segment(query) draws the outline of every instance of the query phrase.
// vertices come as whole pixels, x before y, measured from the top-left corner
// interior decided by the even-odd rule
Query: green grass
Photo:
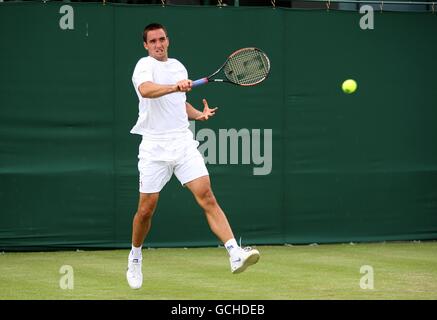
[[[240,275],[231,275],[227,254],[224,248],[148,249],[143,250],[143,287],[139,290],[130,290],[125,278],[128,250],[82,251],[23,253],[0,253],[0,299],[154,299],[232,300],[243,299],[284,300],[299,299],[437,299],[437,242],[401,242],[403,243],[342,244],[310,246],[257,246],[262,255],[259,263]],[[62,265],[71,265],[74,271],[74,289],[60,289],[60,280],[63,275],[59,271]],[[360,278],[366,275],[359,273],[362,265],[372,266],[374,273],[374,289],[364,289],[360,288]]]

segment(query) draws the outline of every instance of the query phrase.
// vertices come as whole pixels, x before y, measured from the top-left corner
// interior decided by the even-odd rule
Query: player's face
[[[168,53],[169,41],[163,29],[154,30],[148,31],[147,36],[147,41],[144,45],[145,49],[148,51],[149,55],[156,59],[160,61],[166,61],[168,58]]]

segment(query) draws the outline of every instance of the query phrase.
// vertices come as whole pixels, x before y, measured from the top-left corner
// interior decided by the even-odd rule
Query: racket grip
[[[208,78],[202,78],[197,80],[196,80],[192,82],[192,87],[195,87],[208,83]]]

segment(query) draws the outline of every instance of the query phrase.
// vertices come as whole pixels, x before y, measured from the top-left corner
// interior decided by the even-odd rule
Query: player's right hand
[[[176,83],[178,90],[178,91],[183,92],[187,92],[191,91],[192,87],[192,80],[186,79],[188,80],[183,80],[179,81]]]

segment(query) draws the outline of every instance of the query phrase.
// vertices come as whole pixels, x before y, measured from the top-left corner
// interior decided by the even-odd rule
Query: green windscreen
[[[437,239],[437,68],[436,15],[431,13],[374,12],[374,29],[361,29],[360,20],[364,14],[353,12],[236,7],[153,6],[68,3],[0,3],[0,250],[23,250],[63,248],[124,248],[130,246],[132,222],[138,203],[138,183],[137,154],[141,137],[129,133],[138,116],[138,101],[131,79],[136,62],[147,53],[142,44],[142,29],[151,22],[159,22],[167,26],[170,42],[169,55],[184,63],[192,80],[207,76],[216,70],[234,50],[255,46],[266,52],[271,62],[271,74],[262,84],[252,87],[241,87],[228,84],[212,83],[193,89],[186,98],[198,109],[203,109],[202,99],[206,98],[211,107],[219,107],[215,116],[208,121],[191,123],[208,168],[215,196],[226,214],[238,241],[247,244],[319,243],[425,239]],[[173,177],[161,193],[152,228],[144,246],[153,247],[212,246],[219,244],[190,192]],[[342,92],[341,83],[350,77],[358,82],[357,92],[348,95]]]

